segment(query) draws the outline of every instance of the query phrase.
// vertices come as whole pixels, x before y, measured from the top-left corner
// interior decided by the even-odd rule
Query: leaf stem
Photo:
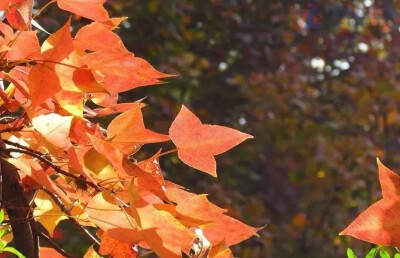
[[[175,148],[173,149],[159,154],[158,157],[160,157],[168,154],[173,153],[178,151],[177,148]]]

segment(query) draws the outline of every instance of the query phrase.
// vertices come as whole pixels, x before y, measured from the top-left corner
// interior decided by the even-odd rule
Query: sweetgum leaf
[[[183,105],[179,113],[173,122],[169,130],[169,136],[176,146],[178,150],[178,157],[186,164],[192,167],[212,175],[216,178],[216,162],[214,156],[225,152],[247,139],[253,138],[254,137],[231,128],[215,125],[202,124],[198,118]]]
[[[374,203],[361,214],[344,230],[339,235],[349,235],[362,240],[380,245],[396,246],[400,246],[400,236],[398,233],[400,230],[400,220],[398,219],[400,215],[400,196],[399,194],[400,176],[395,173],[386,167],[378,160],[379,174],[379,179],[381,186],[383,198]]]

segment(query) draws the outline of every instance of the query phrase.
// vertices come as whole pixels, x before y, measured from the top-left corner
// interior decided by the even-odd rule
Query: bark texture
[[[36,231],[36,225],[32,216],[33,214],[21,183],[20,177],[16,168],[11,164],[1,159],[0,160],[2,179],[2,202],[11,222],[11,227],[12,225],[14,247],[28,258],[34,258],[39,257],[38,238]]]

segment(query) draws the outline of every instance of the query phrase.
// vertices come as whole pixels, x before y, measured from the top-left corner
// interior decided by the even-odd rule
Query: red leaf
[[[253,137],[249,135],[233,129],[221,126],[215,125],[202,124],[200,120],[184,106],[182,106],[181,110],[172,124],[169,131],[170,137],[178,149],[178,157],[186,164],[216,177],[216,162],[214,156],[223,153],[244,141],[245,140]]]
[[[400,176],[386,167],[378,160],[379,174],[379,178],[382,190],[383,198],[372,205],[355,219],[347,228],[340,233],[340,235],[349,235],[362,240],[380,245],[400,246],[400,236],[398,233],[400,230],[400,223],[399,219],[400,213]]]

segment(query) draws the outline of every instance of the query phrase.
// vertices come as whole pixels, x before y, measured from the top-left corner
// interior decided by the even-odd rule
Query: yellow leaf
[[[34,202],[36,206],[34,210],[34,217],[37,217],[39,222],[43,225],[48,232],[49,232],[50,236],[53,236],[54,230],[60,221],[64,220],[68,218],[61,210],[61,209],[52,199],[47,193],[41,190],[38,190],[35,198]]]

